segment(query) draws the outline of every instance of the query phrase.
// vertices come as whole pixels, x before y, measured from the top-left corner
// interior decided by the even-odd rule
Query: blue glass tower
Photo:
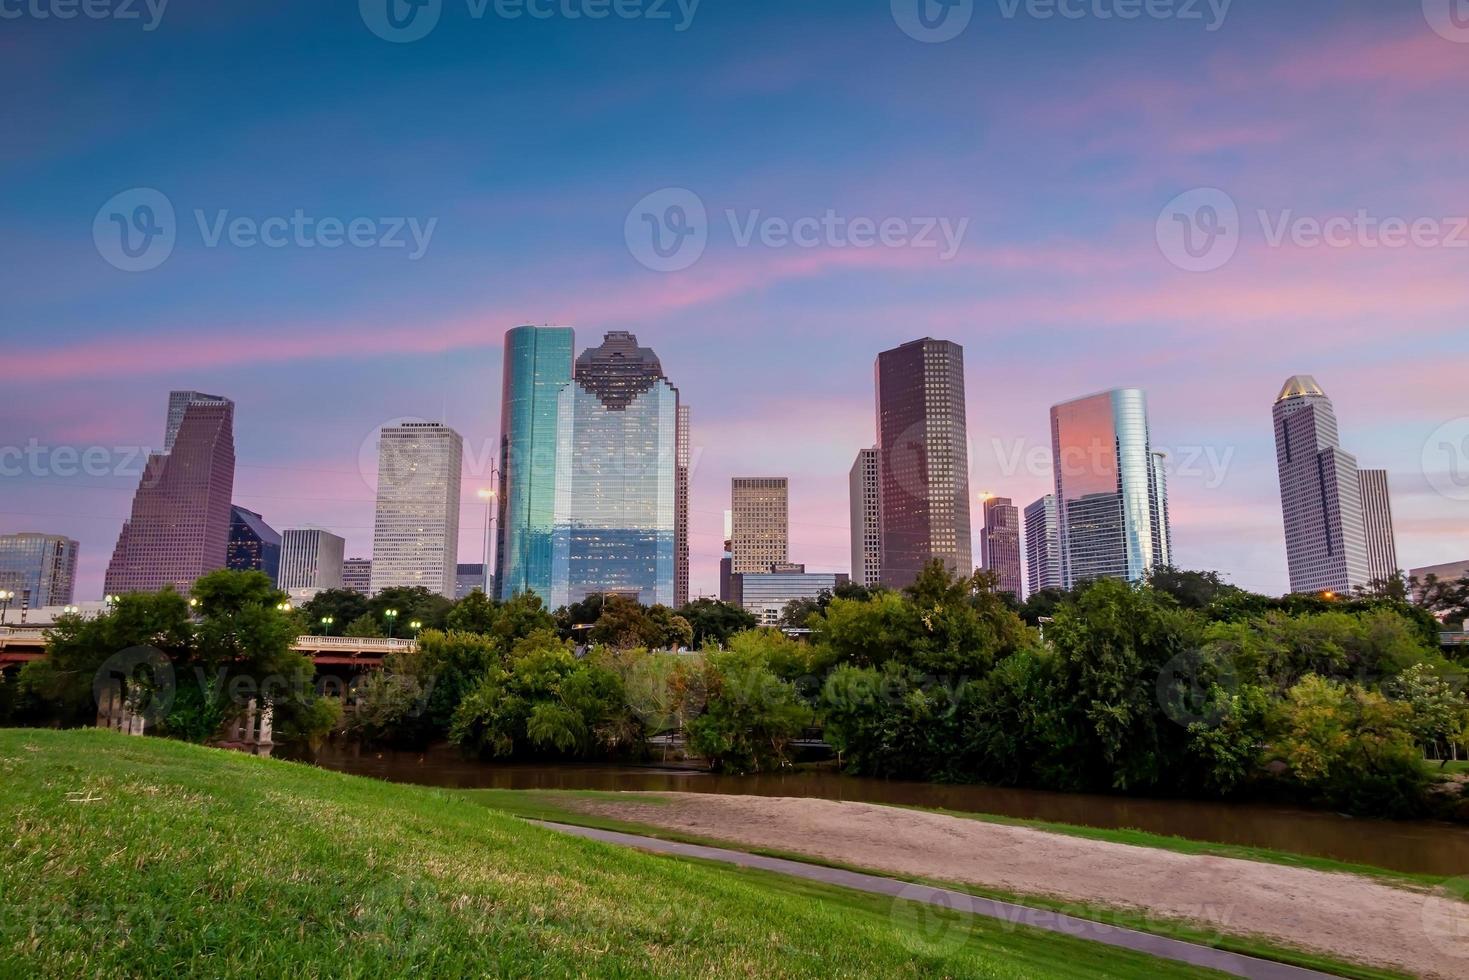
[[[552,592],[552,542],[555,517],[557,443],[560,396],[572,381],[574,332],[570,327],[523,326],[510,329],[505,336],[501,416],[502,422],[499,469],[498,522],[494,582],[499,598],[506,599],[523,592],[534,592],[549,602]]]

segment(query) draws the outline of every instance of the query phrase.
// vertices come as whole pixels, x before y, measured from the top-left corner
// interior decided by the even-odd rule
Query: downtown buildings
[[[986,496],[983,504],[984,526],[981,539],[982,567],[996,576],[997,591],[1010,593],[1018,599],[1023,596],[1020,519],[1018,510],[1007,497]]]
[[[459,526],[459,504],[463,448],[460,434],[438,422],[408,422],[382,428],[379,439],[378,476],[371,571],[371,592],[375,594],[389,587],[422,587],[451,599],[455,591]],[[341,553],[336,557],[336,586],[341,584]]]
[[[597,594],[623,594],[646,604],[674,605],[687,595],[689,415],[655,353],[626,331],[613,331],[572,361],[574,334],[570,328],[522,326],[506,333],[500,456],[500,517],[495,580],[500,598],[531,591],[553,608]]]
[[[879,585],[881,574],[881,530],[879,508],[879,472],[878,451],[875,447],[860,450],[849,473],[849,495],[851,547],[851,580],[868,589]]]
[[[281,550],[281,536],[265,522],[261,515],[238,505],[233,505],[231,509],[231,521],[226,563],[227,568],[238,571],[259,571],[265,573],[274,585],[279,587]]]
[[[736,477],[731,480],[731,529],[730,538],[731,570],[733,574],[768,572],[773,566],[787,563],[789,559],[789,480],[784,477]]]
[[[1026,506],[1024,513],[1025,552],[1027,581],[1027,597],[1043,590],[1063,588],[1059,522],[1055,495],[1047,494]]]
[[[10,604],[26,609],[68,605],[73,602],[79,543],[65,536],[28,532],[0,535],[0,591],[13,593]]]
[[[282,533],[278,588],[291,594],[293,599],[308,598],[320,591],[342,588],[345,547],[346,541],[341,537],[320,529],[288,529]]]
[[[185,390],[170,393],[164,452],[150,455],[104,577],[104,592],[110,595],[136,591],[157,591],[169,586],[185,593],[202,574],[226,567],[231,521],[231,503],[235,464],[232,401]]]

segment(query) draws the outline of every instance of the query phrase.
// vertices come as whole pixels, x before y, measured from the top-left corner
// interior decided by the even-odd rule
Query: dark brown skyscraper
[[[983,509],[985,524],[981,542],[982,567],[998,576],[998,591],[1011,593],[1019,599],[1023,594],[1019,512],[1010,498],[989,496],[984,500]]]
[[[104,588],[107,594],[158,590],[169,585],[186,592],[203,573],[226,567],[235,461],[233,434],[233,403],[213,395],[188,401],[176,428],[172,416],[179,398],[170,399],[169,451],[151,454],[133,501],[131,514],[122,529],[104,579]]]
[[[963,351],[959,344],[925,338],[879,354],[875,367],[879,472],[879,503],[882,547],[881,580],[886,587],[901,588],[911,584],[927,562],[940,558],[950,569],[967,576],[972,570]]]

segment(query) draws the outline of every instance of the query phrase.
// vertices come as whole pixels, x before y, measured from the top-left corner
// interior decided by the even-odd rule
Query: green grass
[[[756,976],[1191,977],[1202,971],[1095,943],[758,872],[655,856],[546,831],[451,792],[397,785],[171,742],[108,733],[0,730],[0,976],[206,975],[211,976]]]
[[[1431,774],[1450,775],[1469,773],[1469,760],[1458,760],[1443,762],[1439,760],[1432,760],[1424,759],[1424,766]]]
[[[580,811],[575,806],[575,801],[608,802],[626,798],[626,794],[598,791],[463,790],[460,794],[486,807],[532,819],[552,821],[720,847],[914,881],[981,896],[1092,919],[1199,944],[1363,980],[1403,977],[1400,973],[1352,964],[1316,953],[1290,949],[1259,937],[1222,934],[1203,926],[1125,909],[1065,902],[1047,896],[980,887],[971,883],[907,876],[788,851],[746,845]],[[1337,871],[1372,872],[1419,887],[1443,882],[1441,878],[1405,876],[1390,871],[1262,849],[1210,844],[1138,831],[1112,831],[1068,825],[936,810],[950,815],[1068,833],[1131,844],[1161,847],[1186,853],[1214,854]],[[654,794],[639,794],[637,802],[663,806],[672,801]]]

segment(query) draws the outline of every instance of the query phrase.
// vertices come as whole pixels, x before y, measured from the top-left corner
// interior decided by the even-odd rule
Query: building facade
[[[788,477],[738,477],[731,480],[731,544],[732,572],[739,574],[770,571],[771,566],[787,562],[789,557]]]
[[[318,591],[343,588],[345,539],[330,532],[318,529],[288,529],[281,534],[281,554],[278,587],[285,591],[294,593],[304,590]]]
[[[265,573],[274,585],[279,586],[279,578],[281,547],[281,536],[265,522],[261,515],[237,505],[231,507],[231,521],[226,564],[227,568],[238,571],[259,571]]]
[[[1272,409],[1290,585],[1292,592],[1348,592],[1371,579],[1362,501],[1362,487],[1356,458],[1341,448],[1337,421],[1331,401],[1311,376],[1299,375],[1286,380]]]
[[[1172,535],[1168,524],[1166,478],[1160,458],[1151,448],[1145,393],[1135,387],[1102,392],[1051,407],[1055,494],[1063,586],[1069,589],[1083,582],[1100,578],[1115,578],[1136,582],[1169,562]]]
[[[494,578],[499,598],[508,599],[521,592],[533,592],[548,602],[551,596],[560,404],[561,394],[572,382],[575,334],[571,327],[521,326],[507,331],[504,343],[498,507]]]
[[[11,607],[27,610],[51,606],[65,606],[73,603],[79,543],[65,536],[31,532],[0,534],[0,589],[14,593],[14,598],[10,600]]]
[[[690,409],[681,403],[678,408],[677,421],[676,500],[675,527],[675,581],[674,600],[677,608],[689,603],[690,585],[689,511],[691,459],[692,454]]]
[[[353,558],[343,561],[342,588],[354,591],[366,596],[371,594],[371,575],[372,563],[370,559]]]
[[[459,504],[463,449],[460,434],[441,423],[411,422],[383,428],[380,436],[371,586],[373,595],[389,587],[422,587],[449,598],[454,595],[459,529]]]
[[[870,588],[880,584],[881,570],[881,531],[879,515],[878,468],[878,452],[876,448],[861,449],[849,473],[849,490],[851,557],[851,578],[858,584]]]
[[[599,347],[586,349],[575,361],[573,381],[561,391],[558,413],[555,510],[550,605],[557,608],[595,594],[617,594],[635,598],[644,605],[676,603],[677,555],[679,392],[668,380],[655,353],[626,331],[611,331]]]
[[[150,455],[104,577],[104,590],[108,595],[139,591],[157,591],[168,586],[187,592],[201,575],[226,567],[230,529],[235,458],[233,432],[233,404],[225,399],[188,392],[172,392],[169,401],[170,426],[166,437],[167,451]],[[177,428],[172,424],[176,405],[181,405]]]
[[[1364,531],[1370,580],[1388,580],[1399,574],[1387,471],[1382,469],[1359,469],[1359,486],[1362,502]]]
[[[170,452],[173,448],[189,406],[203,404],[225,405],[232,404],[229,400],[220,396],[189,390],[176,390],[170,392],[168,405],[163,452]]]
[[[1055,495],[1047,494],[1026,506],[1024,513],[1025,539],[1025,554],[1027,574],[1027,597],[1045,589],[1063,589],[1064,585],[1061,567],[1059,522]]]
[[[997,576],[997,589],[1019,598],[1023,595],[1023,586],[1020,518],[1019,511],[1010,498],[990,496],[983,503],[984,529],[981,539],[982,567]]]
[[[481,590],[488,596],[494,596],[492,576],[487,582],[485,565],[481,563],[459,563],[456,567],[456,581],[454,598],[456,601],[464,598],[476,590]]]
[[[923,338],[879,354],[875,366],[879,476],[879,506],[882,547],[880,576],[883,585],[897,589],[911,584],[926,564],[937,558],[952,571],[967,575],[974,569],[972,560],[963,349],[956,343]]]
[[[817,599],[823,591],[834,591],[837,585],[849,581],[849,576],[842,573],[807,573],[803,571],[782,571],[755,573],[735,573],[735,590],[741,607],[756,616],[761,625],[778,625],[785,606],[796,599]]]

